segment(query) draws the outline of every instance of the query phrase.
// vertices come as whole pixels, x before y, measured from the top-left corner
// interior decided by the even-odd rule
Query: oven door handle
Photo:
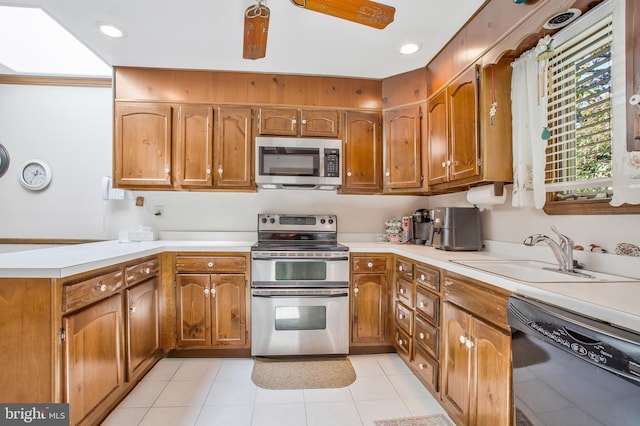
[[[327,298],[348,297],[348,291],[344,290],[340,290],[334,291],[335,290],[317,292],[296,290],[290,292],[279,290],[273,290],[253,289],[251,293],[252,297],[271,298]]]
[[[327,257],[317,256],[319,257],[309,256],[275,256],[267,254],[252,254],[252,260],[284,260],[282,259],[291,260],[296,260],[305,261],[303,260],[312,261],[348,261],[349,259],[348,255],[343,256]]]

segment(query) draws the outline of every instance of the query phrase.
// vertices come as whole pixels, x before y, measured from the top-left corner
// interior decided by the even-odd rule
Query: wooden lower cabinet
[[[249,342],[247,323],[247,297],[246,258],[241,256],[178,256],[176,260],[178,274],[176,275],[177,347],[183,349],[197,348],[201,349],[248,348]],[[212,273],[190,273],[196,271],[205,272],[204,268]]]
[[[502,304],[506,307],[506,296],[488,293],[472,284],[456,279],[446,278],[445,283],[445,300],[443,312],[443,372],[441,396],[443,405],[454,421],[460,425],[511,425],[511,340],[506,319],[501,316]],[[447,285],[449,284],[455,287],[450,301],[446,301],[447,297]],[[490,314],[488,319],[480,317],[482,311]]]
[[[66,380],[64,401],[69,402],[70,424],[94,424],[102,415],[101,410],[114,403],[120,396],[119,392],[125,381],[125,373],[122,298],[122,294],[117,294],[67,316],[62,320],[65,331],[64,364]]]
[[[351,260],[350,302],[351,306],[351,337],[350,346],[388,345],[390,339],[388,327],[388,285],[387,270],[388,256],[377,254],[353,254]]]
[[[126,353],[127,369],[127,377],[129,381],[139,378],[149,364],[154,362],[154,355],[160,352],[160,321],[159,310],[160,304],[158,279],[156,277],[131,287],[125,290],[127,312],[127,349]]]

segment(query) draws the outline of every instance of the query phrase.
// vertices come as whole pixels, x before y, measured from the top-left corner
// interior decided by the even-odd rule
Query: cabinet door
[[[252,183],[253,148],[252,125],[252,111],[250,107],[221,107],[218,111],[218,120],[216,130],[216,139],[214,155],[214,187],[219,188],[250,188]]]
[[[300,131],[300,136],[311,137],[337,137],[339,126],[339,115],[337,110],[301,110],[301,122],[299,127]]]
[[[128,380],[132,382],[146,365],[160,349],[159,304],[158,278],[153,278],[126,290],[126,305],[128,310],[127,333],[128,342],[127,349],[127,362]]]
[[[511,408],[511,340],[510,336],[494,327],[474,317],[471,330],[475,363],[475,394],[471,395],[470,423],[475,425],[498,426],[510,426]]]
[[[380,125],[380,117],[378,113],[349,111],[345,114],[344,167],[343,192],[381,192],[381,174],[382,162],[381,141],[379,133]]]
[[[212,330],[213,334],[212,341],[214,346],[245,346],[247,339],[246,327],[245,296],[245,289],[246,283],[245,276],[240,274],[211,275],[211,290],[210,294],[212,306]]]
[[[416,188],[421,188],[421,140],[420,105],[385,112],[386,139],[385,144],[385,178],[384,183],[385,189]]]
[[[148,187],[171,187],[171,126],[172,120],[171,107],[163,104],[143,103],[130,104],[126,103],[115,103],[115,131],[114,168],[115,184],[119,186]]]
[[[70,403],[70,424],[76,424],[84,419],[98,406],[112,403],[124,381],[122,296],[117,294],[64,318],[63,323],[66,333],[64,356],[66,378],[65,401]]]
[[[259,122],[258,131],[259,135],[269,135],[292,136],[296,136],[298,133],[298,110],[294,108],[260,108],[259,117]]]
[[[447,163],[449,157],[448,146],[448,135],[447,106],[446,104],[447,94],[445,89],[428,100],[427,107],[427,111],[428,117],[427,121],[428,131],[428,139],[427,143],[428,149],[429,166],[428,173],[430,185],[446,182],[448,178],[447,171],[448,170]]]
[[[386,288],[386,274],[352,274],[351,306],[352,316],[352,327],[351,340],[353,344],[380,343],[384,342],[386,338],[386,323],[387,311]]]
[[[181,105],[178,111],[178,127],[176,149],[176,158],[177,168],[176,173],[177,183],[183,187],[210,187],[212,183],[213,137],[212,133],[213,127],[213,108],[209,106],[191,105]]]
[[[199,275],[195,274],[183,275],[179,273],[176,277],[177,330],[178,336],[177,346],[182,348],[197,347],[210,347],[211,343],[210,275],[206,274]]]
[[[447,88],[449,113],[451,159],[449,174],[452,181],[479,175],[478,152],[478,122],[477,118],[478,108],[477,72],[476,67],[472,66]]]
[[[458,424],[468,424],[470,397],[470,384],[472,379],[471,360],[470,353],[466,345],[469,327],[470,316],[450,303],[444,303],[443,316],[443,365],[442,400],[444,406]]]

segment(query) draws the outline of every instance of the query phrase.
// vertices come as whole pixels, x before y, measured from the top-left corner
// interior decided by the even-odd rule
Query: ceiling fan
[[[390,6],[366,0],[290,0],[292,4],[299,7],[375,28],[383,29],[394,20],[395,8]],[[263,4],[263,0],[257,0],[256,4],[249,7],[245,10],[243,55],[243,59],[257,59],[265,57],[270,13],[269,8]]]

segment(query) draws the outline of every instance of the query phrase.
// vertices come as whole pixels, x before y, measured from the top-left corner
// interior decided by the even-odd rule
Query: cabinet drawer
[[[415,316],[415,327],[414,338],[415,342],[423,346],[423,347],[433,358],[437,358],[438,354],[439,338],[439,333],[437,328],[418,315]]]
[[[63,286],[63,311],[66,312],[85,306],[104,298],[110,295],[122,287],[123,281],[122,272],[118,270],[75,283]]]
[[[155,258],[135,265],[129,266],[125,268],[125,280],[128,285],[132,285],[143,281],[150,277],[158,274],[159,270],[159,262],[157,258]]]
[[[246,258],[238,256],[219,257],[217,256],[178,256],[176,259],[176,272],[214,273],[244,273],[246,269]]]
[[[440,298],[422,286],[416,286],[416,310],[436,325],[439,325],[439,304]]]
[[[386,272],[386,267],[387,261],[386,257],[370,257],[352,256],[352,272],[356,273],[373,272]]]
[[[406,305],[410,307],[414,306],[413,281],[408,281],[402,278],[396,278],[396,298]]]
[[[413,264],[409,262],[400,259],[396,259],[395,264],[395,271],[397,277],[401,277],[412,282],[413,278]]]
[[[408,361],[410,359],[412,340],[409,335],[403,330],[396,327],[394,337],[395,337],[394,341],[394,345],[400,355],[405,357]]]
[[[412,364],[414,365],[416,374],[425,385],[435,392],[438,392],[438,362],[427,353],[420,346],[416,345],[414,349],[414,355]]]
[[[444,281],[445,300],[453,303],[467,310],[477,316],[507,331],[510,330],[508,323],[507,312],[507,302],[510,292],[490,286],[489,284],[477,284],[461,277],[448,274]]]
[[[414,315],[413,311],[400,302],[396,302],[395,319],[396,325],[402,329],[407,333],[412,334],[413,315]]]
[[[439,293],[440,287],[440,273],[438,270],[432,269],[423,265],[416,265],[416,270],[415,279],[417,283],[429,287]]]

